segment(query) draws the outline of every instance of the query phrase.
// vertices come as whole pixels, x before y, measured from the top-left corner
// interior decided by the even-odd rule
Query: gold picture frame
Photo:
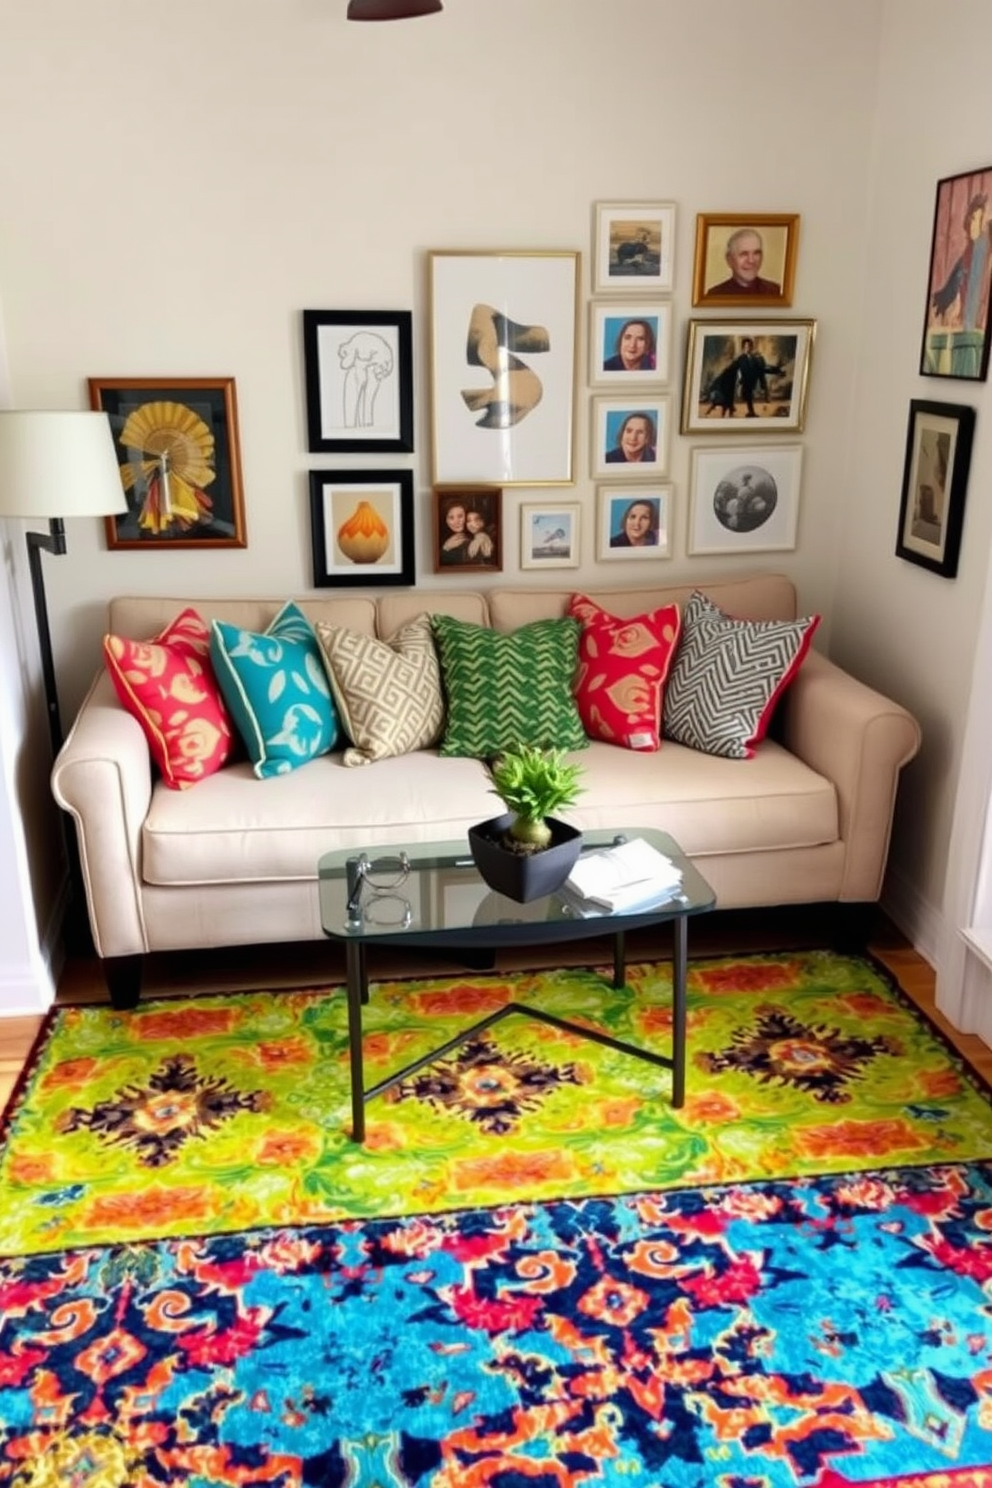
[[[735,307],[743,313],[751,306],[763,308],[792,306],[798,250],[800,218],[796,213],[752,214],[707,213],[697,215],[692,300],[694,306],[717,307]]]
[[[803,430],[805,421],[810,367],[817,322],[810,319],[746,320],[698,320],[689,321],[680,428],[682,434],[764,435]]]

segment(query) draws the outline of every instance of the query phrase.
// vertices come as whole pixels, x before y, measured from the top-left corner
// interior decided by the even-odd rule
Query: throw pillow
[[[210,631],[200,615],[189,607],[174,618],[159,635],[143,642],[111,634],[103,636],[104,661],[122,704],[140,723],[149,745],[149,751],[167,787],[185,789],[221,769],[235,745],[231,722],[209,658]]]
[[[579,661],[574,690],[580,716],[588,736],[634,750],[651,751],[659,749],[663,689],[676,651],[680,630],[680,612],[676,603],[627,619],[614,616],[584,595],[572,594],[567,611],[582,624],[578,653]]]
[[[447,721],[440,754],[489,758],[516,744],[575,750],[589,745],[572,695],[580,625],[572,618],[536,621],[507,634],[437,613],[432,619],[446,701]]]
[[[217,620],[212,623],[211,654],[222,693],[245,744],[257,778],[264,778],[287,773],[333,748],[339,736],[339,724],[314,631],[302,611],[292,602],[286,603],[263,635]]]
[[[764,737],[776,703],[804,660],[821,616],[815,615],[792,621],[749,621],[730,618],[700,591],[694,591],[684,609],[681,640],[665,695],[664,736],[704,752],[739,759],[752,757],[756,744]]]
[[[438,741],[444,722],[443,694],[429,616],[425,613],[401,628],[386,642],[353,630],[318,621],[315,627],[335,701],[345,730],[354,745],[343,752],[345,766],[356,766],[430,747]]]

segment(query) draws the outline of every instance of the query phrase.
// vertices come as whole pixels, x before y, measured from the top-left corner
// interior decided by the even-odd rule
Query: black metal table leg
[[[673,970],[672,1088],[672,1104],[674,1108],[682,1108],[685,1098],[686,1023],[687,921],[687,916],[682,915],[674,921]]]
[[[346,944],[347,992],[352,1124],[352,1140],[361,1144],[365,1136],[365,1100],[363,1068],[362,1004],[368,1000],[367,969],[364,944],[350,939]]]
[[[625,937],[623,932],[616,932],[614,936],[614,963],[613,984],[616,989],[625,986]]]

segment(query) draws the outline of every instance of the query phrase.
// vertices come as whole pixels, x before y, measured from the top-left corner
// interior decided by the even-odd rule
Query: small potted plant
[[[484,881],[499,892],[522,903],[553,892],[565,881],[581,849],[581,833],[551,813],[573,804],[582,791],[582,766],[568,763],[562,750],[523,745],[506,750],[489,767],[493,793],[501,798],[509,812],[471,828],[468,835],[473,857]]]

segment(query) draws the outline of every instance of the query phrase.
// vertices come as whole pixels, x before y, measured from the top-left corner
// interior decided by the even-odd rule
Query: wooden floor
[[[344,981],[343,956],[337,947],[317,942],[310,944],[236,948],[222,951],[173,953],[147,958],[142,996],[176,996],[195,991],[335,985]],[[746,915],[711,915],[690,923],[690,957],[751,950],[779,950],[791,945],[827,945],[816,922],[797,911],[786,922],[782,912],[749,911]],[[890,971],[913,1001],[928,1013],[984,1078],[992,1083],[992,1049],[976,1036],[958,1033],[934,1008],[935,972],[888,920],[878,913],[868,939],[868,949]],[[41,1025],[41,1016],[0,1019],[0,1111],[5,1105]],[[555,964],[603,964],[611,960],[610,942],[589,940],[568,948],[549,946],[544,953],[529,951],[499,957],[499,970]],[[70,957],[59,983],[58,1004],[98,1003],[107,1001],[99,960],[90,953]],[[454,973],[452,962],[397,952],[380,953],[379,961],[372,951],[369,966],[371,978]],[[671,954],[665,928],[628,937],[628,961],[659,959]]]

